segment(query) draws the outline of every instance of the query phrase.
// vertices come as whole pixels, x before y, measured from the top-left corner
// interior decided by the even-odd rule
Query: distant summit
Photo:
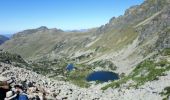
[[[45,26],[42,26],[36,29],[41,31],[44,30],[44,31],[49,29]]]
[[[17,37],[24,36],[31,34],[34,34],[39,32],[40,33],[44,33],[45,32],[49,33],[53,32],[51,33],[60,32],[64,32],[60,29],[56,29],[56,28],[49,29],[49,28],[45,26],[40,26],[42,27],[39,27],[35,29],[30,29],[24,30],[13,35],[13,37]]]

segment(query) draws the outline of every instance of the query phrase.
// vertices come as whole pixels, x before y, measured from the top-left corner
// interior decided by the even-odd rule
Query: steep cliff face
[[[134,19],[134,23],[131,24],[138,34],[136,40],[126,48],[118,53],[112,55],[116,57],[104,56],[112,58],[114,63],[118,66],[117,70],[119,73],[123,73],[122,72],[127,74],[127,76],[118,81],[106,86],[105,88],[112,87],[121,87],[126,86],[130,87],[134,85],[135,86],[140,87],[140,85],[152,84],[153,86],[154,81],[158,80],[158,85],[162,83],[159,83],[162,77],[161,76],[166,73],[169,73],[169,64],[170,58],[169,54],[170,42],[170,8],[169,10],[170,5],[170,1],[168,0],[146,0],[142,5],[133,7],[129,9],[125,16],[133,11],[140,9],[147,8],[148,11],[142,13],[148,15],[144,15],[140,16],[146,16],[139,20]],[[156,88],[160,88],[160,92],[166,85],[166,78],[163,87],[159,86],[154,87]],[[162,69],[159,67],[162,66]],[[124,85],[119,85],[122,84]]]
[[[98,61],[105,59],[112,61],[117,67],[116,71],[119,73],[124,73],[128,74],[132,71],[134,67],[144,60],[149,58],[155,55],[155,54],[159,55],[160,51],[165,50],[163,49],[169,48],[169,32],[170,20],[169,7],[170,5],[169,0],[162,1],[160,0],[146,0],[142,5],[136,6],[133,7],[127,10],[124,16],[121,16],[117,18],[112,18],[110,22],[104,26],[100,27],[97,31],[102,33],[98,34],[97,34],[100,38],[95,41],[90,45],[90,49],[95,50],[97,51],[93,52],[95,53],[91,52],[92,57],[88,57],[89,60],[85,59],[86,60],[79,59],[79,57],[76,58],[80,60],[80,63],[85,63],[92,64]]]

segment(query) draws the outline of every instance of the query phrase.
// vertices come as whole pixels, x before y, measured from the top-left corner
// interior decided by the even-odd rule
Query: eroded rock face
[[[157,13],[144,21],[145,22],[140,23],[140,26],[137,27],[137,31],[140,33],[139,37],[139,41],[141,41],[141,42],[146,40],[152,37],[159,36],[157,37],[161,37],[159,38],[166,36],[164,35],[169,33],[168,30],[170,29],[168,29],[170,25],[170,10],[169,10],[166,8],[162,10]],[[170,35],[165,35],[168,36]]]
[[[165,32],[163,32],[159,35],[159,39],[158,39],[156,44],[159,49],[170,48],[170,31],[169,30]]]

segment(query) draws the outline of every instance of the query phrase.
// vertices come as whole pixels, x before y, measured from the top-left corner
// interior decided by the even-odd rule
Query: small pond
[[[72,64],[68,64],[66,68],[66,70],[71,71],[74,69],[74,65]]]
[[[119,79],[119,75],[115,73],[108,71],[98,71],[94,72],[88,75],[89,76],[85,79],[88,81],[94,81],[107,82],[110,80],[115,80]]]

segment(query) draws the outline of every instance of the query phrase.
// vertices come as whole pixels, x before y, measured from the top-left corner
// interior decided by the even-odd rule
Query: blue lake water
[[[119,79],[119,75],[115,73],[108,71],[96,71],[98,72],[94,72],[89,75],[88,76],[86,79],[88,81],[94,81],[107,82],[110,80],[115,80]]]
[[[71,71],[74,69],[74,65],[72,64],[68,64],[66,68],[66,70]]]

